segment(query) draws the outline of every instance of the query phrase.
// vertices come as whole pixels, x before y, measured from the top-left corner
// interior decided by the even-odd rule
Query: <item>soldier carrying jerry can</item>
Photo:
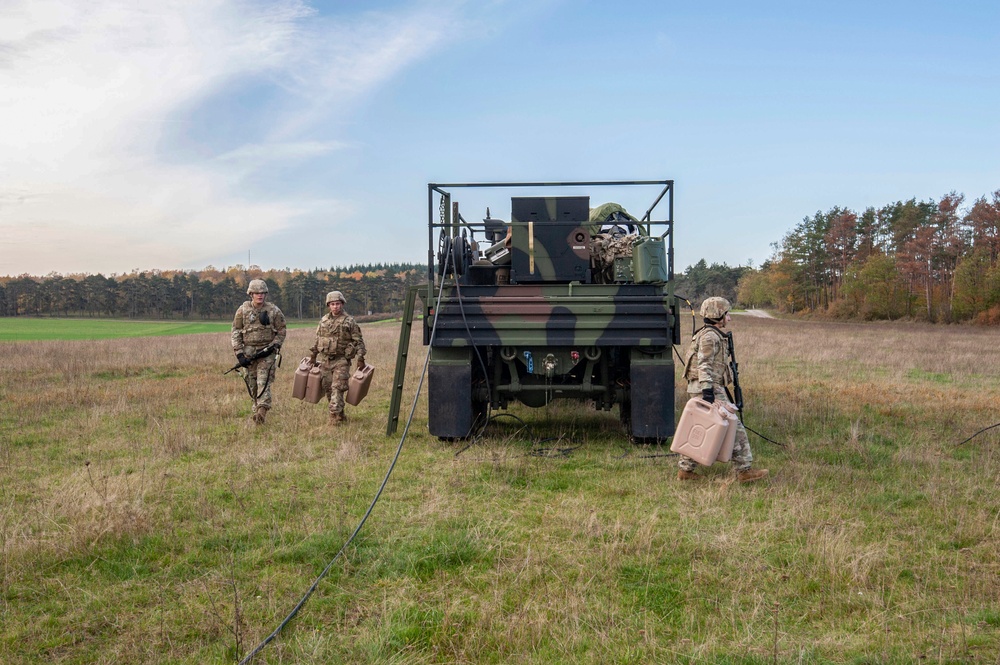
[[[267,412],[272,408],[271,388],[274,378],[280,350],[286,336],[286,321],[279,308],[266,300],[268,289],[265,280],[255,279],[250,281],[247,292],[251,299],[243,303],[237,311],[233,320],[231,342],[238,364],[234,369],[240,369],[252,401],[251,422],[256,425],[264,424]]]
[[[327,314],[323,316],[317,327],[314,344],[310,350],[312,352],[311,363],[318,362],[322,373],[322,389],[329,401],[329,417],[331,425],[339,425],[346,421],[345,408],[345,394],[349,388],[350,362],[356,357],[359,370],[365,367],[366,347],[360,328],[353,317],[345,312],[346,298],[340,291],[331,291],[326,296]]]
[[[691,398],[699,398],[710,404],[721,401],[735,413],[736,407],[728,398],[726,387],[734,382],[733,372],[728,344],[732,338],[724,330],[731,321],[729,301],[721,297],[711,297],[702,302],[700,312],[705,325],[694,334],[685,364],[684,377],[688,382],[687,392]],[[738,482],[752,482],[768,476],[768,469],[751,469],[753,458],[746,431],[739,419],[734,419],[734,424],[737,428],[733,445],[731,460],[735,468]],[[678,480],[700,480],[702,476],[695,473],[698,463],[686,455],[680,454]]]

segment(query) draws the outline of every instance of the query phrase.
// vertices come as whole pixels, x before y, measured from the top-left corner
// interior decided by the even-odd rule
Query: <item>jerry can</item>
[[[726,417],[728,421],[727,431],[717,459],[720,462],[728,462],[732,459],[732,455],[739,418],[735,405],[729,404],[718,404],[719,412]]]
[[[374,370],[374,366],[366,364],[363,368],[357,369],[350,377],[348,383],[348,390],[344,400],[352,406],[357,406],[367,394],[372,380]]]
[[[718,408],[699,398],[693,397],[687,402],[677,426],[670,450],[685,455],[700,464],[708,466],[714,463],[718,457],[729,428],[729,419],[721,414]]]
[[[307,357],[302,359],[298,367],[294,372],[292,397],[296,399],[304,399],[306,394],[307,383],[310,370],[312,366],[311,360]]]
[[[667,260],[663,238],[653,237],[643,237],[634,243],[632,259],[632,269],[634,281],[638,284],[653,283],[662,283],[668,281]]]
[[[324,393],[322,385],[322,373],[318,365],[313,367],[309,370],[308,374],[304,399],[307,402],[315,404],[319,402]]]

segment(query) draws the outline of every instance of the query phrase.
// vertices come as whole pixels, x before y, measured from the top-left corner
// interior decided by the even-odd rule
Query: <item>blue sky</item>
[[[859,210],[910,198],[937,199],[953,190],[967,195],[966,203],[1000,188],[1000,52],[995,46],[1000,10],[990,2],[607,2],[558,0],[328,1],[6,0],[0,5],[0,275],[218,268],[250,262],[265,268],[319,268],[356,263],[426,260],[426,184],[430,182],[640,179],[675,179],[676,261],[678,271],[699,260],[758,265],[772,254],[770,246],[805,217],[837,205]],[[462,199],[465,217],[509,216],[509,191],[490,200]],[[633,212],[651,203],[653,191],[625,204]]]

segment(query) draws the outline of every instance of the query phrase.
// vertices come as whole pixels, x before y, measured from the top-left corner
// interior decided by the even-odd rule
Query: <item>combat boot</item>
[[[264,424],[266,419],[266,414],[269,408],[261,406],[257,408],[253,415],[252,414],[251,420],[254,424],[259,426]]]
[[[331,413],[329,419],[331,425],[338,426],[347,421],[346,416],[342,413]]]
[[[745,469],[747,470],[737,472],[737,481],[741,483],[748,483],[757,481],[767,477],[770,472],[766,469]]]
[[[677,479],[682,481],[695,480],[701,480],[704,478],[702,476],[692,471],[687,471],[683,469],[679,469],[677,477],[679,478]]]

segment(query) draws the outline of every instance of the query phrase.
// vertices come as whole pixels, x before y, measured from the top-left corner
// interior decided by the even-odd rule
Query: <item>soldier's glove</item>
[[[702,399],[710,404],[715,402],[715,398],[714,389],[703,389],[702,392]]]
[[[314,365],[316,364],[316,361],[318,353],[319,352],[313,351],[310,357],[310,363]]]
[[[236,355],[236,359],[241,367],[247,367],[252,363],[246,356],[243,352],[238,352]]]
[[[365,361],[364,356],[359,356],[358,358],[358,362],[357,366],[359,370],[363,369],[366,365]]]

